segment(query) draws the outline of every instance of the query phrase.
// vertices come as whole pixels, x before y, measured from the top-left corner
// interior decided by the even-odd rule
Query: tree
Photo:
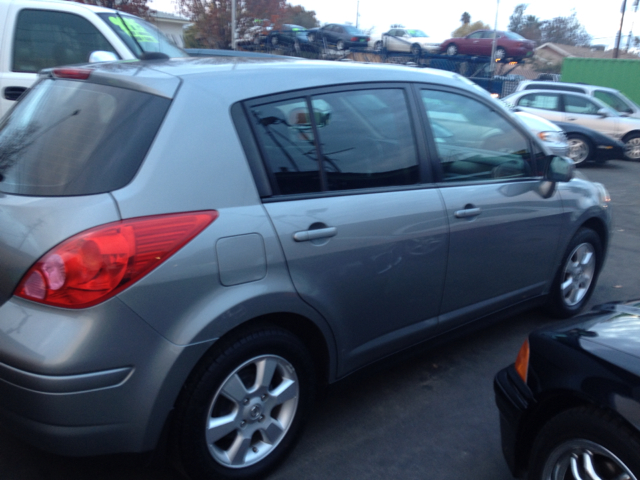
[[[515,7],[513,14],[510,17],[510,22],[507,30],[509,30],[519,34],[528,39],[540,42],[542,36],[541,31],[542,22],[535,15],[525,15],[524,13],[529,4],[520,4]]]
[[[282,23],[298,25],[309,29],[314,28],[319,26],[319,22],[316,17],[316,13],[312,10],[308,11],[303,7],[299,5],[286,4],[282,16]]]
[[[207,48],[228,48],[231,43],[231,24],[232,0],[178,0],[178,5],[182,13],[192,20],[193,26],[192,40],[199,46]],[[261,32],[266,32],[266,27],[280,28],[286,4],[285,0],[238,0],[236,14],[236,38],[240,39],[252,37]]]
[[[460,21],[465,25],[470,23],[470,21],[471,17],[469,13],[465,11],[461,16],[461,17]]]
[[[486,24],[481,21],[477,21],[473,23],[464,23],[458,28],[452,32],[452,37],[463,37],[475,31],[480,30],[490,30],[490,25]]]
[[[78,3],[81,3],[100,6],[121,11],[142,17],[147,19],[150,9],[147,5],[148,0],[72,0]]]
[[[580,24],[575,13],[568,17],[556,17],[550,20],[543,21],[540,27],[541,35],[541,43],[548,43],[546,42],[577,46],[589,46],[592,38],[587,32],[585,28]]]

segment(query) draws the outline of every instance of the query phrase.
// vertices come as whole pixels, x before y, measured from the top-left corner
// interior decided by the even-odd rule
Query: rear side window
[[[280,194],[294,194],[411,185],[419,182],[418,156],[405,95],[403,89],[372,89],[323,94],[252,106],[250,110],[256,133],[276,192]]]
[[[517,103],[519,106],[549,110],[559,111],[560,109],[559,95],[551,94],[530,94],[522,97]]]
[[[77,81],[47,79],[37,84],[0,124],[0,192],[38,196],[61,196],[95,194],[111,191],[125,186],[135,175],[168,109],[170,100],[153,95],[126,89]]]
[[[606,91],[596,90],[594,93],[594,97],[600,100],[617,111],[624,113],[633,113],[633,109],[622,99],[616,95]]]
[[[90,54],[95,51],[109,51],[117,54],[111,45],[97,29],[87,20],[74,14],[44,10],[24,10],[19,13],[16,26],[12,64],[12,71],[35,73],[42,69],[57,66],[88,62]]]

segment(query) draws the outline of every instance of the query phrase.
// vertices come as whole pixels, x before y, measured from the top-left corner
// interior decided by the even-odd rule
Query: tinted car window
[[[12,67],[12,71],[35,73],[42,69],[56,66],[88,62],[91,53],[98,50],[116,53],[110,44],[96,28],[87,20],[77,15],[67,13],[42,10],[23,10],[19,13],[16,25]]]
[[[257,136],[268,168],[276,184],[275,189],[281,194],[309,193],[325,190],[348,190],[362,188],[409,185],[419,182],[418,161],[406,98],[402,89],[377,89],[373,90],[363,90],[317,95],[310,98],[314,110],[311,116],[306,99],[301,98],[279,102],[258,105],[251,108],[251,114]],[[318,135],[318,143],[315,142],[314,127]]]
[[[597,105],[585,98],[580,97],[571,95],[565,95],[564,98],[565,111],[571,113],[588,114],[595,115],[599,109]]]
[[[534,173],[531,167],[527,139],[510,124],[507,120],[484,104],[468,97],[447,92],[422,90],[421,95],[429,120],[442,168],[444,181],[482,181],[496,179],[528,177]]]
[[[473,39],[479,39],[483,37],[483,33],[485,32],[476,32],[471,34],[466,38]]]
[[[525,107],[538,108],[548,110],[553,110],[557,111],[560,110],[559,95],[551,94],[532,94],[524,96],[518,101],[518,105]]]
[[[0,124],[0,192],[44,196],[82,195],[108,192],[124,186],[131,180],[139,167],[167,111],[170,100],[136,91],[84,82],[60,80],[45,80],[34,87]]]

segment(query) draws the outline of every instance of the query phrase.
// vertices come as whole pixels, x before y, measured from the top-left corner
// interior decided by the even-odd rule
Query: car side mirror
[[[569,158],[565,157],[553,156],[550,161],[544,176],[545,180],[552,182],[568,182],[574,177],[575,163]]]
[[[604,118],[609,116],[609,112],[604,108],[602,108],[597,111],[597,113],[598,115]]]
[[[99,63],[104,62],[115,61],[119,60],[118,56],[115,53],[107,51],[93,51],[90,55],[88,59],[89,63]]]

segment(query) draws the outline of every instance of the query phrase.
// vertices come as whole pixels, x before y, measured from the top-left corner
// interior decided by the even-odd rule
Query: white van
[[[4,114],[36,79],[38,70],[62,65],[86,63],[93,52],[111,52],[95,55],[91,60],[148,58],[151,52],[160,52],[172,57],[188,55],[173,44],[155,27],[139,17],[109,9],[70,1],[42,0],[0,0],[0,117]]]
[[[515,91],[530,90],[545,90],[564,91],[580,93],[596,98],[615,110],[622,115],[629,117],[640,118],[640,106],[639,106],[616,89],[606,87],[584,84],[533,80],[520,82]]]

